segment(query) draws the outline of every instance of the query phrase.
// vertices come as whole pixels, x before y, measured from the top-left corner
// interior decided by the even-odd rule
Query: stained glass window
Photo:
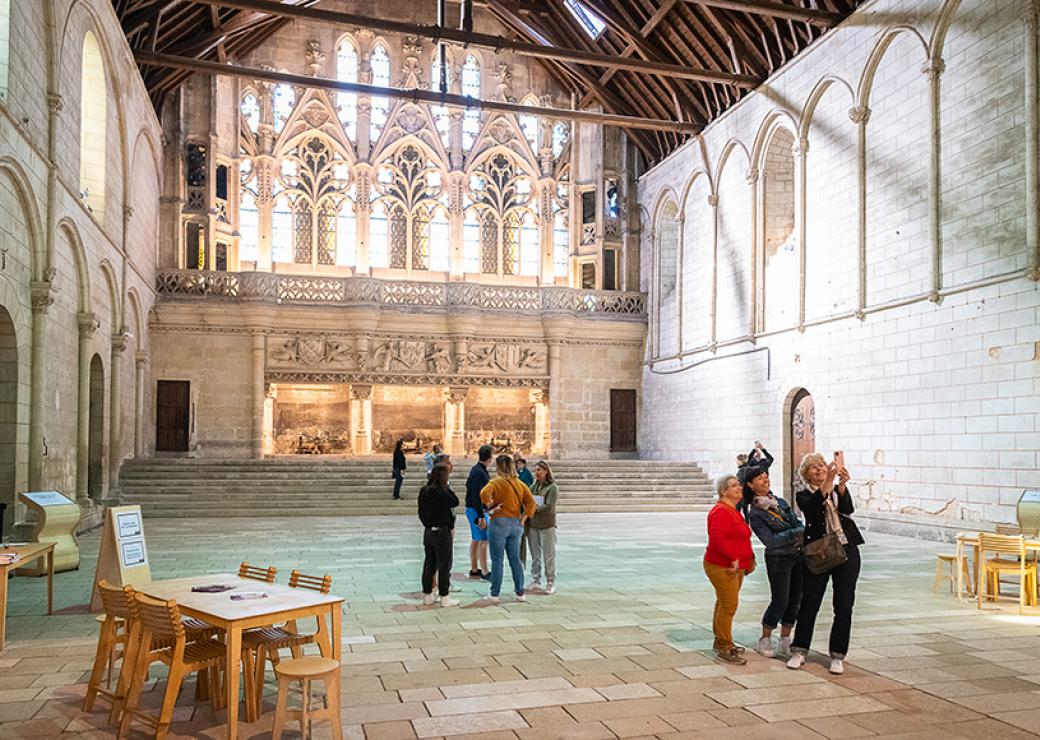
[[[538,154],[540,146],[541,121],[537,116],[529,114],[520,114],[518,117],[519,124],[524,136],[527,140],[535,154]],[[523,101],[525,105],[537,105],[537,101],[529,97]]]
[[[277,200],[272,215],[272,257],[274,262],[290,262],[292,253],[292,233],[293,215],[286,198],[282,197]]]
[[[570,131],[568,125],[562,121],[558,121],[553,124],[552,131],[552,148],[554,158],[558,159],[562,156],[569,138]]]
[[[296,203],[293,211],[294,215],[293,243],[294,247],[293,262],[300,264],[310,264],[312,259],[312,236],[313,218],[311,206],[305,199]]]
[[[352,201],[346,200],[341,205],[337,218],[337,265],[352,266],[356,264],[357,251],[356,247],[357,233],[357,221]]]
[[[506,215],[502,236],[503,248],[502,272],[507,275],[516,275],[519,271],[519,251],[518,247],[519,235],[519,217],[514,210]]]
[[[425,207],[421,207],[412,214],[412,253],[411,268],[417,270],[429,270],[430,256],[430,222],[429,215]]]
[[[494,214],[489,211],[483,215],[481,226],[481,272],[487,274],[498,274],[498,226],[497,219]]]
[[[291,115],[295,104],[295,91],[291,85],[283,83],[276,86],[274,92],[273,108],[274,116],[274,128],[277,134],[280,132]]]
[[[567,277],[570,246],[570,237],[566,213],[562,211],[555,213],[554,219],[553,242],[553,255],[554,277]]]
[[[474,208],[466,208],[463,226],[463,260],[465,273],[476,273],[480,271],[481,263],[481,223]]]
[[[337,210],[330,201],[326,201],[319,209],[318,218],[317,243],[317,264],[322,265],[336,265],[337,233]]]
[[[520,243],[520,275],[536,276],[539,274],[540,260],[540,241],[537,223],[532,213],[526,212],[521,220],[519,237]]]
[[[249,130],[255,134],[258,130],[260,119],[260,109],[258,100],[254,94],[248,93],[243,98],[240,108],[241,114]]]
[[[436,208],[434,213],[430,229],[430,270],[446,272],[451,269],[451,233],[450,224],[446,213],[443,208]]]
[[[372,74],[372,85],[382,87],[390,87],[391,65],[390,56],[384,44],[380,43],[375,46],[371,54],[370,63]],[[390,107],[390,99],[384,96],[373,96],[371,100],[370,127],[370,137],[372,142],[377,141],[388,118]]]
[[[404,209],[401,205],[395,205],[390,213],[388,241],[389,267],[396,269],[405,269],[407,266],[408,222]]]
[[[356,48],[350,40],[345,40],[340,44],[337,54],[337,79],[346,82],[357,82],[358,72],[358,56]],[[340,92],[335,95],[339,118],[347,134],[352,140],[356,139],[357,127],[357,97],[356,93]]]
[[[386,268],[388,264],[388,224],[386,216],[385,204],[381,202],[372,203],[369,227],[369,246],[368,253],[370,265],[375,268]]]
[[[481,92],[481,79],[479,62],[475,56],[471,54],[466,58],[461,71],[461,88],[462,94],[475,99],[479,99]],[[480,110],[474,108],[465,110],[463,121],[463,148],[467,151],[471,148],[480,132]]]

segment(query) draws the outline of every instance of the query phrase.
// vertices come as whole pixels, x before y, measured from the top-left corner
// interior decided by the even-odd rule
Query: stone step
[[[415,510],[395,508],[391,503],[384,505],[375,505],[351,508],[341,507],[327,507],[311,509],[302,509],[291,507],[285,509],[275,508],[265,509],[264,516],[292,517],[321,517],[399,515],[415,516]],[[680,506],[670,505],[641,504],[629,506],[605,506],[573,507],[562,509],[560,513],[681,513],[700,512],[709,510],[711,506],[689,505]],[[142,507],[142,511],[147,518],[196,518],[200,516],[212,518],[250,518],[256,516],[256,512],[236,509],[217,509],[202,511],[195,511],[183,508]]]

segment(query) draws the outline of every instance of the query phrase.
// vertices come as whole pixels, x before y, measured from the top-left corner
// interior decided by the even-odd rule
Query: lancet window
[[[345,38],[341,42],[337,50],[336,63],[336,76],[338,80],[346,82],[358,82],[358,56],[357,49],[352,40]],[[336,96],[337,113],[345,131],[351,140],[356,140],[357,130],[357,97],[356,93],[338,92]]]
[[[374,209],[385,222],[379,225],[379,234],[372,233],[372,242],[381,237],[385,240],[386,265],[391,269],[418,270],[433,270],[433,262],[442,267],[446,260],[450,262],[450,231],[443,228],[447,221],[447,210],[442,200],[445,190],[441,172],[433,161],[415,144],[407,143],[381,162],[377,171],[375,187],[379,201]]]
[[[539,154],[541,135],[541,119],[534,115],[526,114],[519,114],[518,119],[519,125],[535,156]],[[532,96],[528,96],[523,101],[524,105],[538,105],[538,101]]]
[[[432,116],[443,145],[447,150],[451,146],[450,135],[450,118],[447,106],[433,105],[431,109]],[[441,78],[441,66],[439,56],[436,51],[431,71],[431,90],[435,92],[441,92],[440,82]],[[446,81],[448,85],[444,91],[450,93],[450,65],[449,63]]]
[[[569,270],[570,244],[569,191],[569,184],[566,172],[557,182],[553,200],[553,273],[555,277],[567,277]]]
[[[381,41],[374,46],[370,56],[370,66],[373,86],[390,87],[391,83],[391,62],[389,53],[386,47]],[[383,96],[372,96],[371,101],[370,124],[370,138],[372,142],[377,141],[388,119],[390,108],[390,99]]]
[[[463,95],[476,99],[480,97],[481,89],[481,72],[479,62],[474,54],[468,54],[461,70],[461,90]],[[479,109],[467,109],[464,114],[463,123],[463,134],[462,143],[464,151],[469,151],[472,147],[480,133],[481,118]]]
[[[291,115],[295,105],[296,97],[294,88],[290,84],[283,83],[277,85],[274,90],[273,98],[274,118],[274,131],[279,134]]]

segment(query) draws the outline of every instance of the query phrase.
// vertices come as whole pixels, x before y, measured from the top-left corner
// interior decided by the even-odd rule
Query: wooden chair
[[[273,626],[245,632],[242,637],[242,657],[247,721],[256,721],[262,712],[264,678],[268,659],[275,667],[279,662],[279,650],[289,648],[294,658],[302,657],[302,646],[323,640],[327,643],[328,637],[323,619],[317,619],[317,632],[300,634],[296,621],[292,620],[281,626]],[[323,594],[330,593],[333,578],[327,574],[321,577],[306,575],[294,569],[290,575],[289,584],[290,588],[299,588],[317,591]]]
[[[130,672],[123,669],[132,662],[130,634],[132,625],[136,618],[135,592],[131,586],[115,587],[102,580],[97,583],[104,614],[99,616],[100,627],[96,654],[83,705],[83,712],[92,712],[96,699],[100,697],[109,702],[111,712],[109,721],[112,725],[118,718],[119,710],[126,696],[126,685]],[[111,689],[111,675],[114,661],[117,657],[117,649],[121,650],[123,660],[115,693]],[[101,679],[107,667],[108,673],[105,688],[101,688]]]
[[[1000,581],[1002,574],[1017,575],[1019,579],[1019,612],[1023,612],[1025,606],[1037,606],[1037,562],[1028,560],[1024,535],[1013,536],[979,533],[979,548],[980,586],[977,598],[978,608],[982,608],[983,599],[996,600],[1000,595]],[[987,553],[994,553],[997,557],[987,559]],[[1000,557],[1004,555],[1012,557]]]
[[[277,572],[276,568],[272,566],[265,568],[251,565],[247,562],[243,561],[240,565],[238,576],[242,578],[266,582],[267,583],[274,583]]]
[[[215,709],[221,708],[223,695],[220,689],[219,675],[225,664],[225,644],[215,640],[189,641],[176,601],[161,601],[137,594],[135,600],[137,616],[131,631],[131,642],[137,640],[139,644],[135,652],[126,704],[120,724],[118,737],[125,737],[135,717],[155,727],[157,740],[167,736],[175,705],[184,677],[193,672],[208,674]],[[169,667],[167,683],[159,716],[151,715],[137,708],[143,687],[147,680],[150,665],[158,660]]]
[[[315,656],[306,656],[285,661],[275,665],[275,672],[278,679],[278,694],[272,731],[272,740],[280,740],[287,719],[300,719],[303,738],[311,737],[311,725],[314,720],[328,719],[332,726],[332,737],[336,740],[343,740],[339,703],[340,663],[334,659]],[[315,680],[323,681],[326,689],[324,707],[316,710],[311,708],[311,698],[310,683]],[[302,702],[300,710],[287,710],[287,701],[289,688],[292,681],[300,681],[302,685]]]
[[[1002,524],[997,524],[995,529],[997,534],[1010,536],[1025,535],[1034,537],[1038,535],[1038,531],[1035,529],[1024,529],[1016,525]]]

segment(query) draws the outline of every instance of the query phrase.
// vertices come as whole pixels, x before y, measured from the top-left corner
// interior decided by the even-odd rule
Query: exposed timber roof
[[[475,15],[497,19],[502,35],[473,34],[472,45],[510,49],[538,60],[576,99],[579,107],[598,107],[610,114],[683,123],[674,130],[629,130],[629,134],[650,163],[660,160],[690,136],[691,123],[703,126],[726,110],[772,73],[854,10],[864,0],[578,0],[607,26],[594,40],[567,6],[568,0],[475,0]],[[294,17],[322,19],[355,27],[365,18],[353,8],[371,4],[303,0],[111,0],[132,50],[221,62],[235,61],[248,54]],[[192,73],[189,69],[141,63],[142,76],[156,106]],[[384,25],[396,23],[419,34],[434,27],[411,18],[366,18]],[[429,18],[437,0],[413,0]]]

